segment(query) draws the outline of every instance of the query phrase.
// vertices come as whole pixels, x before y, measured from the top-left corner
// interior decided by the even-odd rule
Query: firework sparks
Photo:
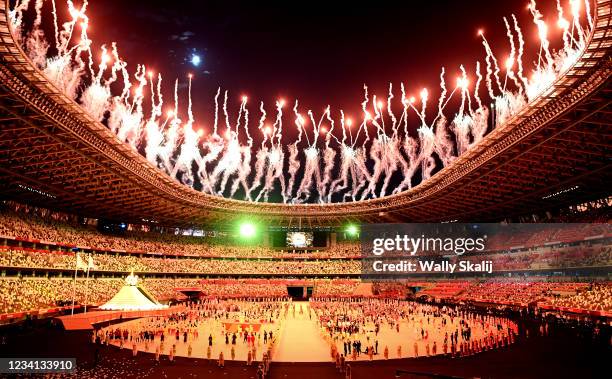
[[[94,54],[88,34],[87,0],[78,9],[70,0],[66,1],[69,18],[62,21],[55,0],[51,1],[50,15],[54,33],[48,42],[42,30],[46,10],[44,1],[18,0],[10,13],[13,32],[34,64],[67,96],[79,102],[92,118],[105,123],[121,141],[144,153],[151,163],[185,185],[194,186],[197,181],[202,191],[213,195],[234,197],[242,188],[244,200],[267,202],[274,191],[279,190],[284,203],[354,201],[387,196],[392,177],[399,175],[401,179],[392,194],[411,188],[420,166],[421,180],[428,180],[440,160],[444,167],[481,140],[487,131],[500,125],[517,113],[549,86],[578,59],[593,24],[589,1],[569,0],[570,15],[565,15],[561,2],[557,0],[557,26],[561,28],[563,47],[558,51],[551,50],[547,25],[534,0],[528,5],[540,42],[537,62],[529,74],[523,62],[525,41],[516,18],[503,18],[510,49],[509,55],[498,56],[480,29],[485,55],[483,73],[480,61],[476,61],[473,76],[466,69],[474,65],[460,65],[456,85],[452,90],[447,89],[445,68],[441,69],[437,112],[428,123],[428,101],[434,101],[429,90],[424,88],[409,97],[404,83],[400,83],[402,109],[396,113],[393,83],[389,84],[386,98],[370,94],[365,84],[360,121],[328,106],[320,113],[311,110],[301,113],[296,99],[290,116],[283,111],[287,101],[278,98],[269,121],[263,101],[259,105],[258,133],[252,135],[249,123],[248,96],[242,96],[235,119],[230,110],[234,105],[228,91],[219,88],[214,96],[213,132],[206,134],[194,117],[191,93],[194,78],[189,74],[186,122],[180,119],[178,87],[180,80],[175,81],[172,108],[163,113],[162,76],[141,64],[131,76],[125,61],[120,58],[116,43],[102,45],[99,52]],[[446,108],[456,93],[460,93],[459,108],[448,123]],[[409,120],[414,113],[418,121],[416,136],[410,136]],[[491,106],[487,107],[479,91],[483,81]],[[195,67],[202,63],[201,56],[193,53],[189,62]],[[291,141],[284,129],[295,126],[297,137]],[[32,2],[35,18],[29,21],[25,19]],[[219,135],[220,121],[225,123],[224,131]],[[292,117],[294,122],[286,123],[287,117]],[[150,108],[145,110],[145,97]],[[333,116],[339,114],[339,124]]]

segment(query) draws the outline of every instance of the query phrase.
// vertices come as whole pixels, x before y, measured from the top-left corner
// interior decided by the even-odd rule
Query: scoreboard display
[[[313,245],[314,234],[311,232],[287,232],[286,237],[286,247],[301,248],[312,247]]]
[[[314,249],[326,247],[328,245],[329,233],[328,231],[311,230],[271,230],[269,233],[269,240],[270,246],[277,248],[287,248],[291,250],[302,251],[306,252]]]

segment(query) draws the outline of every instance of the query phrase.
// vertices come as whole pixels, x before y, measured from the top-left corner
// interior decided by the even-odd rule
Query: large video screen
[[[287,232],[286,237],[286,246],[291,247],[298,248],[313,247],[313,239],[314,237],[313,232]]]

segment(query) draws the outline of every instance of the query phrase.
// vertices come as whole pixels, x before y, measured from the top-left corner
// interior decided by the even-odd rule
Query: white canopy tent
[[[149,293],[143,288],[138,285],[138,277],[132,273],[125,280],[125,284],[113,298],[99,308],[103,310],[122,310],[126,311],[143,310],[155,310],[168,308],[168,306],[161,304]]]

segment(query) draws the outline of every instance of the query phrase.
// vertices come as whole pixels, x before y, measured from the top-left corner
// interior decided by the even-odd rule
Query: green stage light
[[[357,226],[355,225],[349,225],[346,230],[346,231],[349,235],[354,236],[358,234],[359,230]]]
[[[246,222],[246,223],[241,224],[239,229],[241,237],[246,238],[250,238],[254,236],[256,232],[256,228],[254,224]]]

